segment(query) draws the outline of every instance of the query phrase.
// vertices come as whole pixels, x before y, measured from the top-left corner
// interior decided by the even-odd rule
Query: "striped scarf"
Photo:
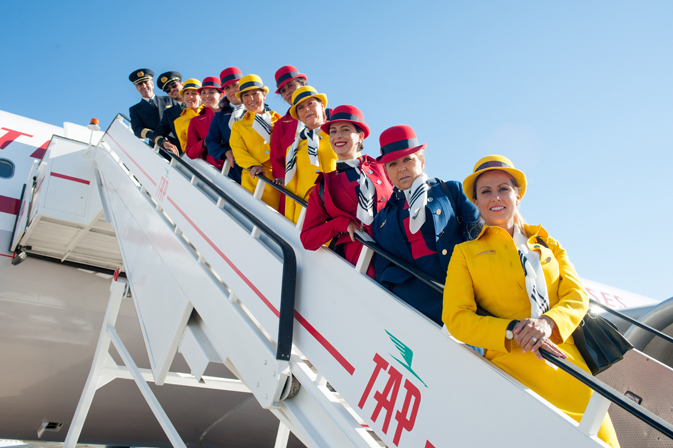
[[[536,319],[549,310],[549,305],[548,292],[543,270],[540,260],[540,254],[536,251],[530,251],[528,247],[528,239],[520,231],[518,226],[514,226],[514,233],[513,237],[524,272],[526,289],[531,305],[531,318]]]
[[[307,140],[308,154],[310,163],[315,166],[320,166],[318,157],[319,137],[320,129],[310,130],[302,125],[301,121],[298,124],[298,133],[292,145],[288,149],[286,157],[286,164],[285,185],[288,185],[295,175],[296,173],[296,158],[299,144],[301,140]],[[303,126],[301,130],[299,130],[299,125]]]
[[[264,144],[268,144],[270,140],[270,136],[272,128],[271,114],[268,110],[261,114],[255,114],[254,120],[252,126],[252,128],[264,139]]]
[[[409,229],[412,234],[415,234],[422,226],[426,221],[425,210],[428,200],[428,193],[429,187],[426,182],[428,178],[427,174],[423,173],[414,180],[414,181],[409,189],[403,191],[409,206]]]
[[[362,224],[369,225],[373,222],[374,216],[374,200],[376,191],[373,183],[367,176],[365,170],[361,169],[361,159],[353,159],[349,160],[337,161],[337,170],[342,171],[345,169],[344,164],[355,169],[359,172],[359,182],[358,203],[356,215]]]

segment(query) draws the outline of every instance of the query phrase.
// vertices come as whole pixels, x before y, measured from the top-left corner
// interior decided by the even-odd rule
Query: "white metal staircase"
[[[174,446],[185,446],[145,382],[248,391],[308,447],[381,446],[373,432],[389,447],[494,446],[530,446],[539,444],[541,434],[546,434],[544,446],[557,447],[605,446],[595,435],[610,403],[595,393],[580,425],[433,324],[362,273],[328,250],[304,251],[296,226],[203,161],[170,164],[135,137],[121,117],[116,119],[93,152],[91,190],[99,194],[105,217],[114,230],[128,281],[114,280],[108,310],[91,373],[66,440],[66,446],[75,446],[95,390],[116,377],[133,377]],[[118,305],[131,292],[151,364],[151,372],[138,369],[119,339],[114,328]],[[241,382],[202,376],[209,362],[223,362]],[[168,371],[178,350],[192,369],[193,377],[185,378]],[[106,351],[113,343],[127,366],[117,366]],[[294,304],[280,299],[293,290]],[[525,419],[513,412],[525,408]],[[290,319],[291,332],[281,323]],[[280,434],[277,447],[288,437]]]

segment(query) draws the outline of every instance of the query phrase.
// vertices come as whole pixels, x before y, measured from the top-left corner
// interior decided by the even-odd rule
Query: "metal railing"
[[[188,170],[249,220],[281,248],[283,255],[283,269],[277,355],[277,359],[288,360],[291,352],[294,317],[296,270],[296,257],[292,247],[259,219],[234,200],[195,168],[163,148],[158,148],[163,155],[168,156]],[[564,359],[544,350],[539,350],[546,361],[566,372],[589,387],[603,397],[667,436],[673,440],[673,425],[647,409],[627,398],[623,394]],[[381,256],[405,270],[440,293],[444,292],[444,286],[428,275],[393,255],[374,242],[367,240],[356,233],[355,239],[377,255]],[[615,315],[672,343],[673,338],[591,299],[591,304],[598,306]],[[263,182],[304,207],[308,206],[307,201],[290,192],[262,174],[258,174],[257,177]],[[607,412],[607,407],[594,407],[594,416],[584,415],[589,419],[595,419],[600,412]],[[226,176],[228,169],[226,162],[221,173]],[[123,114],[118,114],[127,119]]]
[[[157,146],[158,152],[165,158],[179,164],[206,185],[217,195],[239,213],[247,219],[281,249],[283,264],[281,287],[281,300],[279,312],[279,319],[277,341],[276,359],[286,361],[290,360],[293,338],[294,310],[296,291],[297,263],[294,248],[256,216],[235,200],[200,172],[194,167],[169,151]],[[118,115],[130,122],[128,118],[122,114]]]
[[[566,360],[542,349],[541,354],[545,360],[569,374],[589,387],[606,399],[615,404],[673,440],[673,425],[647,409],[628,398],[623,394]],[[376,243],[367,240],[356,234],[355,239],[375,253],[402,268],[443,295],[444,286],[425,273],[415,268],[408,263],[391,254]],[[609,312],[634,324],[673,343],[673,338],[653,328],[639,322],[602,304],[590,299],[590,303],[605,309]],[[306,208],[307,202],[261,174],[257,176],[264,182]]]

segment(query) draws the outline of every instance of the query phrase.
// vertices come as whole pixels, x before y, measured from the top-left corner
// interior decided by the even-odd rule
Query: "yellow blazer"
[[[268,179],[273,179],[270,157],[270,141],[265,141],[252,127],[256,113],[247,111],[243,118],[232,125],[229,143],[235,160],[238,165],[246,169],[259,165],[264,168],[264,174]],[[278,209],[280,194],[277,190],[267,185],[263,194],[262,200],[274,209]],[[241,185],[249,191],[254,192],[259,179],[251,177],[248,171],[243,171],[241,178]],[[272,123],[272,133],[273,131],[273,125],[281,116],[274,111],[270,111]]]
[[[331,146],[329,140],[329,135],[320,130],[318,152],[319,166],[312,165],[309,160],[307,140],[301,140],[298,146],[296,158],[296,171],[294,177],[285,187],[289,191],[302,198],[307,200],[315,185],[315,183],[319,172],[330,172],[336,170],[336,162],[338,158]],[[302,207],[293,200],[288,198],[285,203],[285,216],[296,224],[301,213]]]
[[[180,142],[183,154],[187,147],[187,136],[188,132],[189,124],[192,118],[200,114],[204,106],[200,105],[196,112],[189,108],[185,107],[182,111],[180,116],[174,120],[175,131]]]
[[[576,420],[580,420],[592,393],[591,389],[560,370],[555,370],[529,352],[524,353],[514,340],[508,341],[504,335],[510,320],[530,318],[530,301],[526,290],[524,273],[513,239],[505,229],[486,225],[477,239],[456,245],[449,264],[444,295],[443,320],[452,336],[468,344],[485,348],[485,357]],[[557,328],[551,338],[568,357],[568,361],[589,372],[586,364],[575,346],[571,335],[588,310],[589,298],[565,250],[540,226],[528,226],[524,228],[529,236],[528,248],[539,252],[549,296],[550,310],[545,314],[555,321]],[[611,421],[606,415],[598,436],[612,446],[619,446]],[[477,303],[497,318],[476,315]],[[538,235],[548,247],[538,244]]]

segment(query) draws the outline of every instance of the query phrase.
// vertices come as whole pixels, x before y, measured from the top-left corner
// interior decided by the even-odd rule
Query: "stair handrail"
[[[647,409],[627,398],[616,390],[568,361],[541,348],[541,353],[545,360],[561,369],[610,401],[670,438],[673,439],[673,425]],[[361,243],[379,255],[394,263],[419,279],[440,293],[444,293],[444,286],[426,274],[418,270],[384,249],[375,242],[368,241],[355,233],[355,238]],[[307,201],[303,200],[272,181],[262,174],[257,174],[261,180],[305,207],[307,206]],[[602,307],[622,318],[629,321],[635,320],[621,313],[610,309],[590,298],[591,303]],[[640,324],[639,326],[656,334],[660,332],[644,324]],[[669,336],[662,334],[665,339],[670,340]]]
[[[292,349],[296,290],[297,266],[296,255],[292,246],[269,227],[260,219],[246,208],[240,204],[204,175],[197,169],[177,156],[161,147],[157,147],[159,151],[158,156],[162,156],[179,164],[206,185],[233,208],[250,221],[271,240],[281,248],[283,266],[282,275],[276,357],[277,360],[289,361]],[[125,115],[119,113],[118,116],[130,121]],[[116,119],[107,128],[107,133]]]

